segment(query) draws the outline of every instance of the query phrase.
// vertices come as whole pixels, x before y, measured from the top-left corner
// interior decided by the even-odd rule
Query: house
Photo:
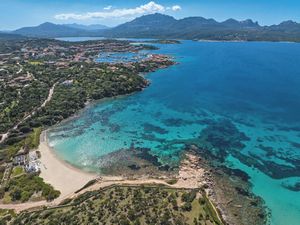
[[[28,154],[28,162],[24,167],[26,172],[29,173],[36,173],[40,171],[39,163],[38,159],[38,155],[36,151],[30,151]]]
[[[40,171],[40,169],[37,161],[28,161],[30,162],[26,165],[25,166],[25,171],[28,173],[35,173]]]
[[[30,161],[34,161],[38,159],[38,155],[37,155],[36,151],[30,151],[28,155],[29,162]]]
[[[65,81],[61,83],[66,86],[71,86],[73,84],[73,80],[65,80]]]
[[[21,154],[23,155],[16,155],[13,160],[13,165],[16,166],[22,166],[26,165],[27,161],[27,158],[25,154]]]

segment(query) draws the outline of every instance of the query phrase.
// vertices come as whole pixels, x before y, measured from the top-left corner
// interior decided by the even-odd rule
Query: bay
[[[147,75],[147,79],[151,79],[151,85],[143,91],[129,96],[109,100],[92,105],[82,112],[79,116],[52,129],[48,134],[49,144],[62,159],[82,169],[101,173],[101,166],[106,163],[101,160],[101,156],[132,146],[151,149],[151,154],[156,155],[161,163],[176,167],[184,150],[184,144],[200,137],[208,126],[217,126],[222,135],[222,127],[229,126],[231,130],[235,128],[247,137],[241,141],[243,147],[226,149],[225,162],[228,167],[241,169],[251,177],[252,189],[255,194],[263,198],[271,213],[270,223],[274,225],[298,225],[300,220],[300,191],[296,189],[300,181],[300,55],[300,44],[290,43],[242,42],[205,42],[183,41],[182,44],[170,45],[157,45],[161,49],[155,52],[174,56],[179,64]]]

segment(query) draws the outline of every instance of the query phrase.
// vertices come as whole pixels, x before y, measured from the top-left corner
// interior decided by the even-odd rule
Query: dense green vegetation
[[[17,215],[15,214],[14,210],[10,209],[0,209],[0,225],[6,225],[7,223],[7,221],[9,221]]]
[[[53,209],[48,209],[30,213],[21,213],[11,224],[105,224],[135,225],[140,224],[162,224],[166,225],[171,224],[179,225],[181,224],[206,225],[220,225],[222,224],[209,208],[210,203],[206,201],[204,196],[199,191],[193,190],[179,190],[156,186],[116,186],[103,190],[88,192],[72,200],[67,201],[62,205]]]
[[[142,73],[152,71],[161,67],[174,64],[167,57],[163,61],[147,60],[141,62],[137,62],[127,65],[122,63],[113,65],[102,63],[93,63],[93,57],[98,54],[100,50],[107,51],[137,51],[143,49],[152,49],[152,46],[142,45],[133,46],[128,42],[104,40],[106,41],[92,41],[73,43],[42,39],[32,39],[34,40],[11,41],[0,41],[0,49],[8,54],[3,57],[5,62],[0,71],[0,134],[8,131],[18,123],[17,129],[11,131],[6,143],[10,145],[18,142],[36,127],[47,126],[55,124],[72,115],[85,106],[86,102],[103,98],[126,94],[141,90],[148,84],[146,80],[138,74]],[[47,99],[50,89],[55,85],[53,98],[45,107],[41,108],[42,103]],[[35,115],[20,123],[26,116],[30,115],[35,110]],[[25,47],[21,51],[17,48]],[[77,60],[80,56],[81,61]]]
[[[40,127],[32,129],[32,132],[30,132],[26,135],[28,136],[21,136],[15,139],[12,138],[11,140],[19,140],[14,143],[4,146],[6,147],[0,148],[0,164],[2,164],[5,162],[10,162],[12,157],[22,148],[26,147],[27,148],[34,149],[38,147],[40,139],[40,136],[42,129],[43,128]],[[16,134],[15,132],[11,135],[13,136]]]
[[[108,40],[79,42],[75,43],[44,39],[22,39],[20,40],[0,40],[0,141],[2,136],[7,137],[4,142],[0,144],[0,178],[6,174],[0,190],[0,197],[4,203],[17,202],[24,202],[30,200],[38,200],[45,199],[49,201],[59,196],[59,192],[54,190],[52,186],[45,183],[36,173],[28,174],[24,168],[17,166],[12,163],[17,154],[25,154],[20,159],[22,164],[28,164],[27,152],[38,147],[42,129],[56,124],[73,115],[83,108],[87,102],[104,98],[127,94],[137,91],[140,91],[148,85],[148,81],[139,74],[174,64],[169,58],[165,56],[149,58],[139,62],[113,64],[105,63],[95,63],[93,58],[101,52],[135,52],[145,49],[156,49],[155,47],[146,45],[132,45],[127,41]],[[20,153],[20,148],[25,151]]]
[[[53,187],[43,182],[43,179],[33,174],[26,174],[11,179],[8,184],[5,188],[4,190],[5,192],[2,191],[2,198],[4,195],[9,196],[11,202],[25,202],[27,201],[34,196],[37,199],[45,199],[49,201],[53,200],[59,196],[60,192],[53,189]]]

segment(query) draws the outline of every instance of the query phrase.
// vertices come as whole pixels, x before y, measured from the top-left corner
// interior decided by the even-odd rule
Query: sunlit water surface
[[[237,128],[247,136],[250,140],[242,142],[246,145],[239,153],[244,162],[237,159],[235,154],[229,154],[226,159],[227,165],[233,168],[238,168],[248,173],[251,178],[254,193],[262,197],[272,214],[271,225],[300,225],[300,191],[296,189],[292,190],[286,186],[295,187],[300,183],[300,57],[300,45],[292,43],[241,43],[199,42],[185,41],[181,44],[175,45],[157,45],[161,48],[157,53],[171,54],[180,64],[146,75],[152,82],[151,86],[142,92],[129,96],[99,103],[92,105],[82,112],[76,119],[65,122],[48,133],[49,143],[55,150],[59,157],[80,168],[98,172],[102,162],[99,157],[123,148],[129,148],[132,143],[137,147],[144,147],[151,148],[152,154],[156,155],[162,163],[174,165],[178,162],[180,154],[184,148],[183,144],[174,143],[174,141],[197,138],[199,134],[207,125],[201,121],[225,118],[230,119]],[[251,166],[245,161],[255,160],[256,166]]]

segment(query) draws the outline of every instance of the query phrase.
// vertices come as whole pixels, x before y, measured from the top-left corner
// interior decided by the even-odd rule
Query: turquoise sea
[[[75,118],[59,125],[48,133],[49,143],[61,158],[76,166],[89,171],[99,172],[107,162],[102,160],[102,156],[131,146],[149,148],[151,154],[157,156],[162,165],[176,166],[186,143],[201,142],[204,135],[206,144],[210,142],[211,151],[230,168],[237,168],[247,173],[250,177],[253,192],[262,198],[271,213],[270,224],[275,225],[300,225],[300,219],[300,63],[300,44],[291,43],[243,42],[238,43],[224,42],[205,42],[185,41],[176,45],[158,45],[161,49],[155,52],[174,56],[180,64],[146,75],[151,81],[151,85],[143,91],[129,96],[104,101],[91,105]]]

